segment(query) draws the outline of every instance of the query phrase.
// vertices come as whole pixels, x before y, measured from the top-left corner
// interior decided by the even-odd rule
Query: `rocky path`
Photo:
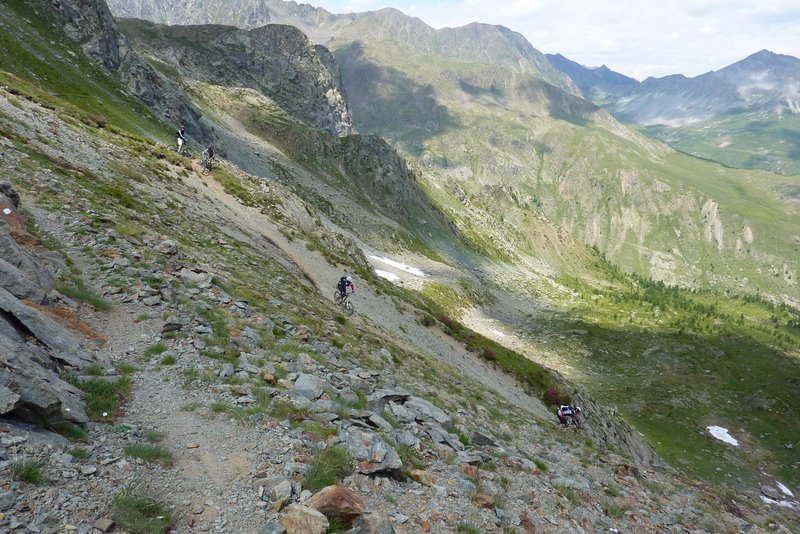
[[[357,284],[357,292],[352,299],[357,310],[355,320],[369,321],[375,326],[388,332],[398,339],[413,340],[416,349],[435,356],[444,363],[462,371],[493,390],[510,403],[529,414],[544,419],[552,419],[552,415],[539,400],[527,394],[512,377],[498,371],[477,356],[467,351],[457,342],[443,335],[439,331],[421,326],[412,314],[400,312],[390,297],[376,295],[367,284]],[[297,240],[289,241],[279,230],[274,222],[254,208],[244,206],[224,191],[223,187],[214,179],[212,174],[201,178],[208,188],[200,188],[210,194],[212,201],[228,208],[233,221],[242,226],[252,235],[260,235],[276,245],[308,276],[323,295],[332,294],[342,271],[335,266],[330,265],[320,253],[306,248],[304,242]]]

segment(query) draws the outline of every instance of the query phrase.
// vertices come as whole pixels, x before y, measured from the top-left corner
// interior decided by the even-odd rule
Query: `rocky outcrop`
[[[104,0],[36,0],[50,9],[54,9],[63,19],[65,33],[75,41],[80,43],[86,54],[109,71],[116,73],[127,86],[133,95],[139,98],[161,117],[175,124],[182,123],[186,125],[190,137],[202,142],[210,137],[210,130],[200,122],[201,114],[192,104],[185,92],[174,82],[159,73],[151,66],[141,59],[128,40],[121,32],[108,7]]]
[[[135,43],[138,49],[180,71],[185,77],[213,84],[255,89],[269,97],[292,116],[315,128],[337,136],[353,133],[352,121],[341,87],[341,79],[332,54],[322,46],[314,46],[305,34],[293,26],[271,25],[247,31],[225,26],[164,26],[138,20],[122,20],[121,24],[126,33]]]
[[[18,243],[12,235],[22,235],[29,241],[36,241],[25,231],[16,209],[20,198],[7,182],[0,186],[0,204],[5,206],[0,213],[0,275],[0,415],[9,414],[21,419],[36,421],[45,420],[69,421],[81,423],[88,421],[84,408],[82,392],[58,377],[61,371],[68,368],[83,369],[94,363],[94,359],[82,348],[73,333],[41,311],[29,301],[43,303],[54,284],[54,276],[59,264],[54,258],[29,250]]]
[[[574,403],[582,407],[585,423],[583,431],[593,439],[612,447],[616,448],[640,464],[649,466],[660,467],[665,465],[652,446],[644,436],[623,420],[615,410],[601,405],[591,400],[583,388],[580,388],[573,396]]]

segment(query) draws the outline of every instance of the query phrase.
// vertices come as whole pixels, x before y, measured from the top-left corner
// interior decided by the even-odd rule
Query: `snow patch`
[[[779,501],[774,500],[762,495],[761,498],[762,501],[768,504],[773,504],[777,505],[781,507],[788,508],[795,510],[800,510],[800,504],[796,501],[781,500]]]
[[[722,427],[716,426],[708,426],[706,428],[713,437],[720,440],[735,446],[739,445],[738,441],[730,435],[728,429]]]
[[[426,277],[427,275],[421,270],[417,268],[386,258],[380,257],[381,256],[371,255],[370,258],[393,267],[400,270],[419,277]]]
[[[498,330],[491,330],[489,331],[499,337],[505,337],[505,334],[502,332]]]
[[[794,497],[794,495],[786,486],[779,482],[776,482],[776,486],[778,487],[781,492],[790,497]]]
[[[393,282],[399,280],[399,276],[393,273],[381,270],[375,269],[374,271],[376,275],[383,278]]]

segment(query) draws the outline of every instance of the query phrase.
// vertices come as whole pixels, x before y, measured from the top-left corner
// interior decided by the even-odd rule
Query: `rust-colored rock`
[[[410,474],[411,478],[424,485],[429,486],[433,486],[433,478],[431,474],[426,471],[417,469],[411,469]]]
[[[472,466],[467,464],[464,464],[460,466],[460,468],[461,472],[465,474],[466,476],[471,477],[477,477],[478,473],[478,469],[476,466]]]
[[[345,520],[350,520],[356,517],[364,514],[364,502],[362,497],[341,485],[333,485],[322,489],[307,500],[304,504],[308,507],[318,511],[328,516],[334,516],[339,517]]]
[[[489,495],[482,494],[477,496],[476,500],[476,504],[481,508],[490,509],[494,508],[495,503],[493,497]]]

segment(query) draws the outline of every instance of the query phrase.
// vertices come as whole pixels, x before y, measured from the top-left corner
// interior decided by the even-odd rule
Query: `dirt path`
[[[437,331],[419,325],[412,314],[401,313],[390,297],[375,294],[366,284],[357,284],[357,292],[352,299],[356,310],[355,320],[369,322],[399,339],[412,340],[418,350],[436,356],[440,361],[453,367],[476,379],[499,394],[503,398],[516,407],[546,420],[552,416],[539,400],[528,395],[512,377],[496,370],[475,355],[464,350],[460,344]],[[195,177],[207,186],[197,188],[207,193],[212,201],[228,209],[231,219],[248,233],[261,236],[277,246],[304,272],[322,294],[326,296],[334,291],[336,282],[341,275],[341,270],[329,264],[319,252],[307,250],[304,242],[297,240],[289,241],[271,220],[256,209],[242,205],[233,197],[227,194],[221,184],[214,179],[213,173],[209,176]]]

